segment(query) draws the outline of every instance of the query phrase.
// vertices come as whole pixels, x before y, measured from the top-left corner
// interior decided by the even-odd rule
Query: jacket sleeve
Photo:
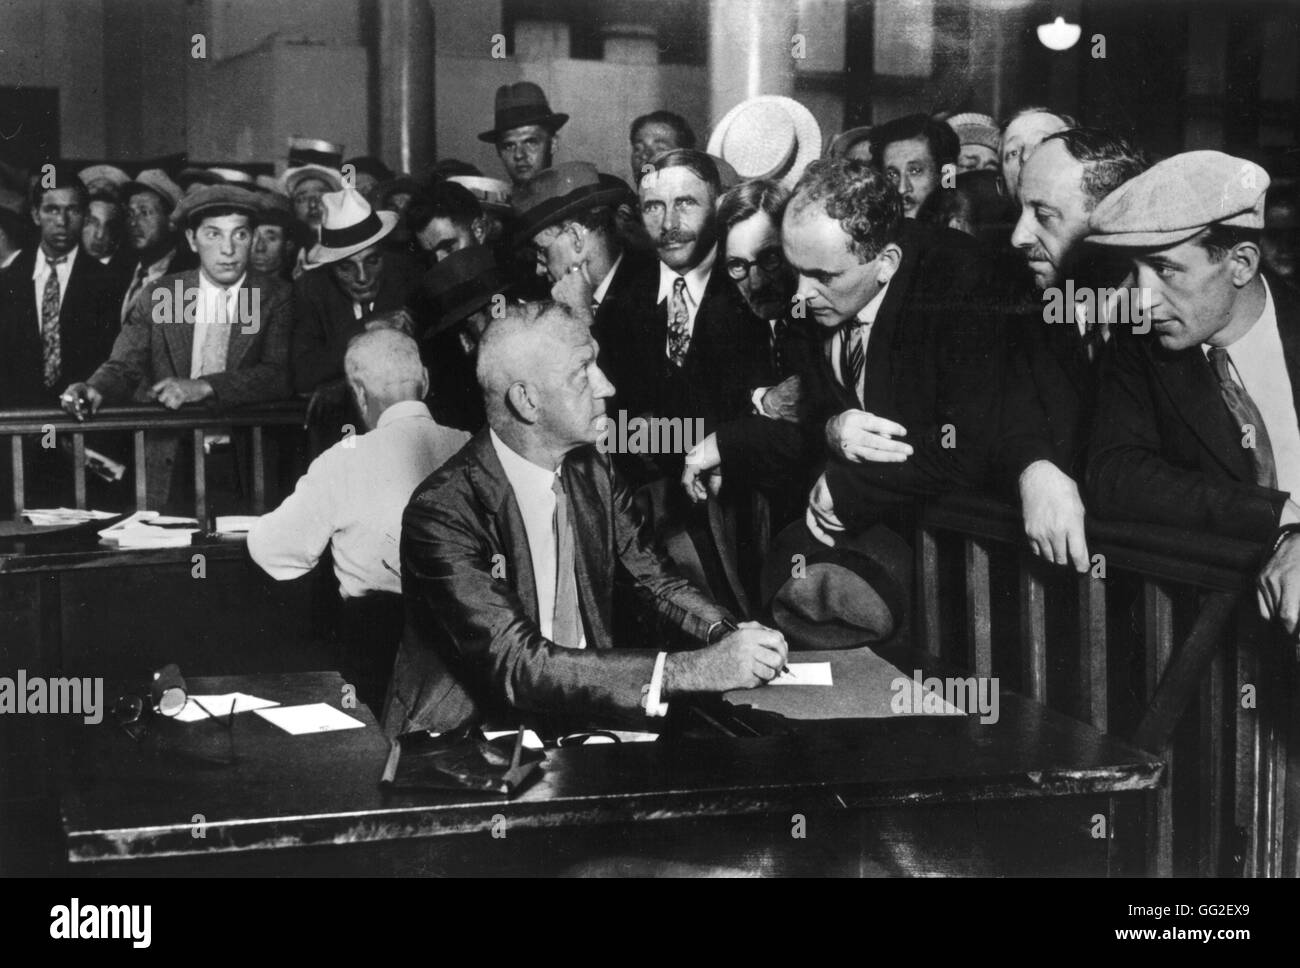
[[[1017,494],[1020,474],[1032,464],[1042,460],[1051,461],[1067,475],[1073,471],[1054,443],[1050,421],[1034,380],[1033,363],[1036,354],[1048,352],[1043,339],[1043,325],[1040,318],[1015,318],[1009,334],[1006,368],[1006,386],[1001,402],[1001,424],[997,448],[996,468],[999,487],[1013,495]]]
[[[153,329],[155,325],[169,325],[165,323],[155,324],[152,317],[155,304],[153,294],[162,291],[155,285],[141,292],[136,298],[125,321],[115,339],[109,357],[87,380],[88,384],[101,393],[108,404],[118,404],[130,400],[141,383],[152,375],[152,347]]]
[[[1184,469],[1170,464],[1163,455],[1157,413],[1150,389],[1149,364],[1145,361],[1139,340],[1117,340],[1116,350],[1104,358],[1101,388],[1086,473],[1086,485],[1092,510],[1100,516],[1204,531],[1266,543],[1275,531],[1288,494],[1253,484],[1214,477],[1200,470]]]
[[[569,649],[547,640],[527,613],[510,583],[493,576],[502,561],[490,538],[466,504],[434,503],[426,494],[416,496],[404,512],[401,547],[403,591],[412,607],[437,626],[457,655],[463,670],[499,699],[524,712],[604,714],[624,719],[642,718],[641,685],[651,682],[656,652],[619,649]]]
[[[225,372],[204,377],[214,390],[216,404],[222,407],[233,407],[246,404],[286,399],[290,394],[288,367],[289,342],[292,328],[292,315],[288,287],[262,287],[263,298],[271,292],[269,305],[260,314],[261,333],[257,361],[248,366],[241,366]]]

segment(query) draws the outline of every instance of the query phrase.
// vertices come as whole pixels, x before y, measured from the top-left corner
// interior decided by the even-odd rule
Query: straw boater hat
[[[792,188],[809,162],[820,157],[822,138],[818,123],[810,111],[796,100],[782,96],[757,96],[734,106],[714,128],[709,140],[707,151],[729,163],[742,179],[772,179]]]
[[[511,192],[510,185],[505,181],[493,178],[480,176],[456,175],[444,180],[463,186],[475,196],[485,210],[497,215],[512,215]]]
[[[537,125],[549,128],[553,132],[558,131],[569,119],[569,114],[552,112],[545,95],[539,85],[524,81],[513,84],[500,86],[496,93],[495,100],[494,129],[478,134],[479,140],[493,144],[497,143],[501,135],[510,130],[524,126]]]
[[[304,269],[308,270],[345,259],[379,242],[393,230],[398,221],[398,215],[388,211],[374,211],[364,197],[351,186],[345,186],[339,191],[323,195],[324,216],[319,233],[319,240],[308,253],[304,261]]]

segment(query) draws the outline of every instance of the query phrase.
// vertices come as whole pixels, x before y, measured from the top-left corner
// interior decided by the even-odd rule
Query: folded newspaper
[[[102,520],[118,517],[115,513],[87,509],[54,508],[50,509],[24,509],[21,514],[30,525],[42,527],[71,526],[83,524],[90,521]]]

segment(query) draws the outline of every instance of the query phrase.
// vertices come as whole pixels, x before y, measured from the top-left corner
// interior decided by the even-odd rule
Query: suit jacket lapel
[[[1171,355],[1163,355],[1149,343],[1146,350],[1151,353],[1154,373],[1165,389],[1176,411],[1209,452],[1233,478],[1253,483],[1254,473],[1246,449],[1242,446],[1240,430],[1234,426],[1232,418],[1223,401],[1216,378],[1199,347]]]
[[[245,279],[244,284],[236,296],[236,318],[231,320],[232,326],[229,334],[226,365],[228,371],[236,369],[239,365],[261,327],[262,289],[260,278],[251,273]],[[251,315],[247,326],[243,321],[242,316],[245,311]]]
[[[535,574],[532,567],[530,550],[522,517],[511,486],[491,441],[489,430],[485,428],[474,437],[469,445],[473,448],[476,464],[471,473],[471,481],[480,500],[493,519],[507,558],[508,575],[514,575],[514,586],[527,615],[540,626]]]
[[[575,572],[580,610],[587,636],[587,647],[602,648],[612,644],[608,631],[609,619],[594,596],[594,589],[607,585],[606,571],[612,542],[608,520],[597,512],[604,505],[593,478],[577,473],[573,461],[566,460],[563,472],[564,486],[569,498],[570,518],[575,538]]]

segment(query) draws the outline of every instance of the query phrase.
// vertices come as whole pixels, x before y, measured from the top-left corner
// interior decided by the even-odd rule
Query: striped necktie
[[[1230,371],[1230,356],[1224,348],[1214,347],[1208,350],[1207,357],[1219,384],[1221,395],[1232,417],[1244,435],[1253,428],[1253,446],[1248,448],[1257,484],[1274,489],[1278,487],[1275,459],[1269,436],[1261,413],[1246,389],[1233,378]]]
[[[66,256],[55,258],[46,258],[48,274],[43,290],[41,309],[41,330],[43,353],[43,379],[45,388],[52,388],[58,382],[61,375],[61,347],[59,321],[61,304],[61,291],[56,267],[66,261]]]
[[[844,331],[842,337],[842,353],[841,370],[845,386],[862,406],[862,379],[865,367],[865,349],[863,341],[864,324],[854,319]]]

